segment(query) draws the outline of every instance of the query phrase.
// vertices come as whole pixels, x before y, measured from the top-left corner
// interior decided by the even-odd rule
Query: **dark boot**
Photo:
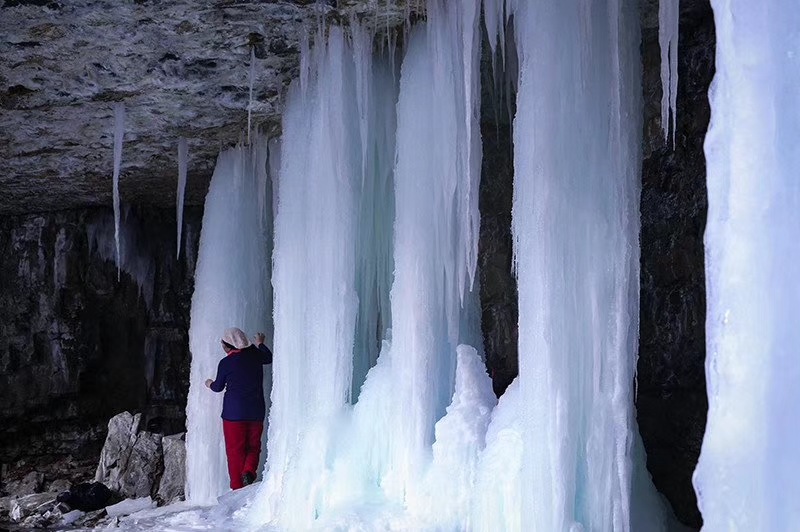
[[[247,486],[253,483],[256,477],[253,473],[249,471],[246,471],[241,474],[241,478],[243,486]]]

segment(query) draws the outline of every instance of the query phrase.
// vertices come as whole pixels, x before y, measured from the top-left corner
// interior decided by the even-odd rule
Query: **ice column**
[[[387,435],[387,458],[380,475],[382,488],[388,496],[412,504],[424,466],[430,460],[436,422],[443,416],[454,392],[457,346],[465,338],[475,339],[474,331],[464,331],[461,325],[472,321],[464,317],[473,313],[468,304],[476,301],[468,296],[476,270],[478,213],[477,202],[481,152],[478,123],[478,97],[477,55],[479,2],[428,2],[428,23],[412,30],[400,77],[400,94],[397,109],[397,162],[395,170],[395,226],[394,241],[395,277],[391,292],[392,320],[392,345],[388,354],[393,393],[389,426],[383,428]]]
[[[506,2],[507,15],[513,14],[517,53],[520,61],[516,116],[514,120],[515,178],[512,226],[519,291],[519,373],[523,445],[522,476],[522,530],[550,531],[599,530],[659,530],[663,525],[663,514],[647,475],[640,472],[644,461],[632,453],[638,443],[633,404],[633,383],[637,353],[639,230],[638,206],[640,171],[641,111],[638,9],[636,1],[620,0],[563,2],[552,0],[541,2]],[[501,16],[504,1],[486,2],[486,8]]]
[[[302,83],[291,86],[284,115],[274,255],[275,325],[275,358],[269,438],[269,473],[261,494],[260,520],[279,519],[283,528],[302,530],[317,511],[324,487],[321,483],[327,454],[332,452],[333,425],[350,399],[355,325],[358,302],[355,285],[357,220],[361,179],[361,147],[352,52],[341,29],[333,26],[327,39],[320,33],[315,40],[318,45],[302,57]]]
[[[259,206],[260,188],[265,183],[267,147],[266,139],[255,136],[251,145],[229,149],[219,155],[206,199],[195,276],[195,291],[192,299],[190,337],[190,349],[192,356],[187,414],[187,498],[196,503],[211,503],[228,489],[228,476],[220,416],[223,396],[210,391],[203,383],[208,378],[215,378],[218,361],[225,355],[220,346],[221,334],[226,327],[239,327],[250,335],[260,331],[268,332],[272,307],[268,292],[270,274],[268,248],[269,235]],[[267,383],[271,370],[268,365],[264,370]]]
[[[800,333],[800,286],[797,276],[800,259],[800,148],[800,101],[797,90],[800,85],[800,3],[772,0],[757,3],[734,0],[712,2],[717,31],[716,74],[710,93],[712,116],[705,146],[708,169],[709,210],[705,236],[707,292],[707,353],[706,372],[709,406],[707,427],[694,482],[706,531],[800,530],[800,447],[796,444],[800,433]]]
[[[678,49],[679,27],[679,0],[659,0],[659,41],[661,56],[661,65],[660,72],[662,89],[661,112],[661,123],[665,141],[669,140],[670,124],[670,115],[672,124],[673,144],[674,149],[676,125],[676,111],[678,76]]]
[[[176,258],[180,258],[181,243],[185,189],[187,176],[188,156],[188,144],[186,138],[179,138],[178,149],[178,179],[176,199],[177,235],[177,243]]]
[[[113,168],[113,203],[115,226],[116,262],[118,270],[118,282],[121,275],[120,240],[120,212],[119,179],[121,164],[122,150],[124,131],[125,109],[123,103],[118,102],[114,106],[114,145]]]

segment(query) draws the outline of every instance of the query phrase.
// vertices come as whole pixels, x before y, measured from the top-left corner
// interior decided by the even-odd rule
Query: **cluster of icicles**
[[[225,461],[218,420],[209,415],[220,403],[201,387],[221,356],[215,339],[227,322],[254,329],[274,318],[274,360],[266,462],[259,489],[237,516],[244,524],[284,530],[663,530],[666,514],[645,470],[632,404],[638,323],[638,213],[641,119],[638,9],[635,2],[552,3],[548,8],[529,2],[488,2],[483,6],[493,55],[506,65],[504,54],[516,54],[517,113],[514,119],[515,176],[513,232],[520,307],[519,353],[520,376],[497,403],[483,361],[477,267],[480,167],[480,1],[428,1],[426,22],[409,30],[402,52],[391,46],[373,47],[373,33],[352,20],[347,33],[335,25],[303,41],[299,79],[289,88],[279,149],[269,150],[262,138],[220,156],[206,203],[190,331],[193,362],[188,413],[188,487],[190,500],[209,503],[226,490]],[[275,202],[262,200],[265,159],[281,161],[270,175]],[[274,252],[249,246],[265,232],[274,234]],[[271,278],[272,300],[252,288]],[[270,228],[260,224],[265,206],[269,209]],[[504,34],[513,19],[513,40]]]

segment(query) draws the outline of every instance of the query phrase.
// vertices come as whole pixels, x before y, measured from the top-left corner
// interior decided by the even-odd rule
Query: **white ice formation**
[[[710,91],[711,123],[704,148],[708,165],[708,219],[705,236],[707,301],[707,350],[706,373],[709,401],[708,422],[694,481],[706,531],[800,530],[800,447],[796,444],[800,430],[800,327],[800,283],[796,280],[800,258],[800,150],[797,143],[800,138],[800,5],[792,1],[768,0],[756,3],[745,0],[712,1],[717,35],[716,74]]]
[[[223,395],[211,392],[204,384],[207,378],[215,379],[218,361],[225,355],[220,346],[220,336],[226,327],[239,327],[251,336],[258,331],[270,332],[272,303],[268,287],[270,276],[270,258],[268,252],[270,235],[269,221],[259,209],[264,203],[266,176],[267,140],[256,134],[250,146],[240,146],[223,152],[219,155],[206,200],[195,275],[195,291],[193,295],[189,336],[192,359],[187,410],[187,497],[191,502],[201,504],[213,502],[228,489],[228,477],[220,416]],[[270,366],[265,366],[265,386],[268,392],[270,383]]]
[[[118,270],[118,281],[121,275],[120,240],[120,207],[119,184],[119,178],[121,167],[122,151],[124,131],[125,109],[123,103],[118,102],[114,106],[114,127],[113,160],[113,203],[115,226],[116,262]]]
[[[351,20],[349,33],[334,25],[303,41],[300,76],[287,97],[279,159],[270,147],[270,175],[281,162],[275,189],[274,305],[275,360],[266,475],[257,492],[239,500],[246,506],[231,517],[237,527],[275,530],[606,531],[656,531],[666,529],[666,514],[646,471],[633,408],[638,323],[639,247],[638,207],[642,124],[638,12],[635,0],[542,1],[484,0],[489,36],[515,58],[510,75],[518,85],[514,131],[515,167],[513,229],[520,308],[520,377],[497,403],[483,362],[477,278],[478,205],[481,153],[479,121],[480,0],[428,1],[427,22],[410,30],[399,74],[393,45],[374,52],[372,33]],[[269,284],[268,272],[249,260],[263,252],[245,251],[269,196],[254,176],[236,187],[237,162],[248,152],[261,173],[267,165],[259,144],[221,154],[207,199],[192,312],[192,363],[188,438],[190,498],[207,502],[225,489],[224,460],[218,419],[219,399],[201,387],[219,359],[217,332],[232,322],[249,329],[264,311],[255,286]],[[513,19],[513,41],[504,34]],[[225,275],[233,261],[237,273]]]
[[[188,157],[188,143],[186,138],[180,137],[178,145],[178,179],[176,197],[177,238],[176,239],[176,258],[180,259],[180,252],[181,248],[183,220],[185,190],[187,177]]]

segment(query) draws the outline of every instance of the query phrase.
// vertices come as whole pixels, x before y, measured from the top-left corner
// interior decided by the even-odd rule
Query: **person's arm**
[[[262,365],[267,365],[272,363],[273,357],[272,353],[266,345],[262,343],[263,344],[257,344],[257,346],[262,355]]]
[[[208,388],[215,392],[220,392],[224,390],[226,384],[228,373],[223,367],[225,360],[226,359],[222,359],[218,365],[218,368],[216,380],[207,379],[205,383]]]
[[[267,365],[272,363],[273,357],[272,353],[269,349],[264,343],[265,335],[259,331],[254,337],[254,342],[260,352],[262,356],[262,365]]]

